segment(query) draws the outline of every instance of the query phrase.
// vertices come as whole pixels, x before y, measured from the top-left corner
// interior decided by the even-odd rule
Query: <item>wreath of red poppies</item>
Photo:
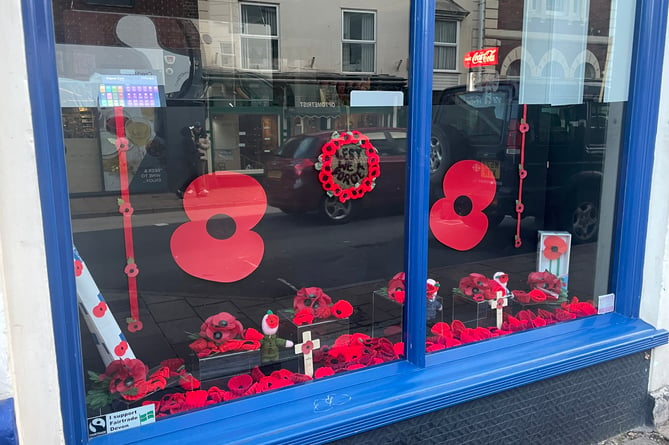
[[[318,178],[327,194],[338,198],[343,203],[350,199],[359,199],[375,187],[375,180],[380,174],[380,168],[378,151],[371,143],[366,135],[356,131],[341,133],[333,133],[332,138],[323,145],[315,168],[320,171]],[[342,147],[348,152],[355,150],[360,150],[356,159],[339,159],[337,152],[342,153]],[[366,168],[360,171],[362,153],[366,156]],[[339,160],[333,169],[334,158]],[[341,186],[347,183],[354,184],[348,187]],[[340,168],[341,163],[349,168]]]

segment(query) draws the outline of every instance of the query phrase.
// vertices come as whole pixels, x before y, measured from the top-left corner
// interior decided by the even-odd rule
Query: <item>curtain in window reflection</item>
[[[435,34],[434,69],[441,70],[456,70],[457,46],[457,31],[458,27],[456,21],[437,20],[435,24]]]
[[[277,19],[275,7],[270,7],[251,5],[242,5],[242,32],[246,34],[272,36],[277,36]]]

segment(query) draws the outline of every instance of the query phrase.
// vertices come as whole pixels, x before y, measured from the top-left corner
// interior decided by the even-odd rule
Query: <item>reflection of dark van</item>
[[[528,173],[523,183],[524,216],[534,216],[544,220],[544,227],[571,231],[575,242],[595,241],[597,235],[603,160],[606,137],[608,104],[598,101],[599,88],[585,86],[583,104],[557,106],[545,105],[527,105],[528,130],[525,143],[525,168]],[[492,225],[498,223],[507,215],[515,216],[515,206],[518,195],[521,136],[519,128],[523,114],[523,106],[518,104],[518,82],[502,81],[487,91],[467,91],[464,86],[445,89],[435,102],[431,143],[432,190],[441,193],[441,180],[448,167],[458,160],[467,159],[480,160],[489,167],[497,180],[496,199],[486,212]]]

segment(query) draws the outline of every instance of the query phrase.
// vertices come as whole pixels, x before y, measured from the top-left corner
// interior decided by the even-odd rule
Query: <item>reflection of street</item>
[[[378,280],[384,282],[403,268],[404,228],[403,215],[395,215],[363,218],[346,225],[334,226],[320,224],[315,216],[295,216],[285,215],[270,207],[267,213],[254,230],[261,236],[265,244],[264,257],[257,270],[243,280],[229,284],[210,282],[192,277],[180,270],[172,258],[168,242],[176,227],[187,221],[185,214],[179,211],[133,216],[136,258],[141,271],[138,277],[140,290],[174,292],[181,294],[232,294],[253,297],[261,291],[265,297],[278,297],[291,291],[277,279],[283,279],[297,286],[317,286],[325,289]],[[513,247],[514,221],[508,217],[499,227],[491,228],[481,243],[471,251],[459,252],[444,246],[429,236],[429,267],[432,275],[448,288],[456,286],[459,273],[482,272],[481,268],[503,269],[511,275],[511,285],[520,287],[533,266],[536,243],[532,219],[524,223],[528,230],[523,237],[525,242],[520,250]],[[125,259],[120,216],[73,220],[75,243],[93,271],[99,286],[104,289],[123,289],[126,284],[121,270]],[[582,289],[579,294],[588,295],[592,287],[593,261],[587,262],[580,251],[595,252],[593,246],[576,249],[572,256],[571,285]],[[530,253],[526,268],[510,270],[508,261],[497,259],[517,256]],[[229,219],[211,222],[208,229],[217,233],[232,233]],[[462,270],[453,276],[443,268]],[[575,268],[582,262],[591,267]]]

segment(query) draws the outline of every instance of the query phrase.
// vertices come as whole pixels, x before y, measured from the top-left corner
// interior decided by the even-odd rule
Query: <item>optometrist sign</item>
[[[487,48],[466,53],[464,57],[464,64],[465,68],[474,68],[484,66],[498,65],[498,58],[499,50],[498,46],[493,48]]]

